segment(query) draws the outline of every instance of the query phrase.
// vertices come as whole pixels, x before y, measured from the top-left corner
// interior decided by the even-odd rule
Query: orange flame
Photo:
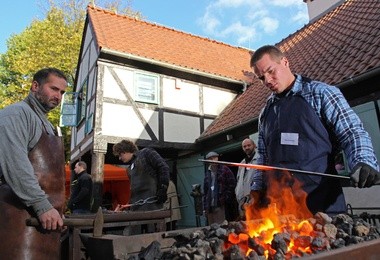
[[[302,188],[302,184],[290,175],[289,172],[285,172],[278,178],[273,177],[275,173],[267,172],[270,178],[268,181],[270,184],[266,193],[269,204],[265,207],[260,207],[256,201],[246,207],[246,220],[249,237],[259,237],[262,242],[262,246],[266,249],[265,255],[273,254],[273,250],[270,246],[273,237],[276,233],[280,233],[284,231],[297,232],[299,236],[309,236],[313,230],[313,226],[306,220],[313,215],[308,209],[306,202],[307,195]],[[229,235],[229,242],[233,244],[239,245],[242,250],[248,255],[250,251],[247,246],[248,237]],[[287,250],[310,252],[309,245],[302,246],[300,242],[295,247],[293,238],[292,237]],[[304,220],[300,222],[296,220]]]

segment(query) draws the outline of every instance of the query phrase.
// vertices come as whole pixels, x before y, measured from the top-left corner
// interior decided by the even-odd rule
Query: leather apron
[[[0,259],[4,259],[21,260],[26,259],[31,260],[60,259],[60,242],[61,232],[57,230],[55,231],[48,231],[41,228],[43,227],[30,227],[26,226],[26,219],[33,217],[37,217],[31,208],[26,207],[7,184],[4,183],[0,185],[0,236],[2,240],[0,244]],[[35,147],[29,152],[28,157],[32,164],[40,185],[47,195],[49,200],[56,209],[62,214],[65,201],[64,185],[65,181],[64,162],[65,164],[63,138],[50,134],[43,130],[41,136]]]
[[[156,177],[148,173],[144,164],[148,162],[142,158],[137,157],[131,165],[130,168],[129,175],[131,183],[130,188],[131,186],[131,202],[132,204],[142,199],[143,200],[152,197],[156,196],[157,190],[157,184],[158,182]],[[163,208],[163,204],[153,203],[148,204],[131,206],[131,210],[136,211],[155,210]]]
[[[268,165],[279,167],[298,169],[309,171],[327,173],[332,174],[336,173],[333,160],[334,156],[333,148],[332,144],[333,136],[324,125],[314,110],[301,95],[297,94],[292,96],[282,97],[269,106],[263,118],[264,141],[267,148],[268,158]],[[287,185],[292,187],[294,195],[299,195],[296,185],[294,183],[294,177],[301,182],[301,187],[307,194],[306,202],[309,209],[313,214],[320,211],[332,215],[346,212],[346,205],[341,184],[338,179],[311,175],[294,173],[288,180],[282,180]],[[285,174],[282,172],[265,172],[264,176],[270,177],[269,174],[274,175],[278,179]],[[270,181],[266,181],[270,186]]]

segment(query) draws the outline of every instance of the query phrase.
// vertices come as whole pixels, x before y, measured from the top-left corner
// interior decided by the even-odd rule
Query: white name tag
[[[298,146],[299,134],[297,133],[281,133],[281,145],[291,145]]]

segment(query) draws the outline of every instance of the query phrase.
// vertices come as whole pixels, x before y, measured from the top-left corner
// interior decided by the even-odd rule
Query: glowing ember
[[[296,179],[292,178],[289,173],[285,172],[280,176],[282,177],[270,182],[271,184],[267,192],[267,196],[269,204],[265,207],[259,207],[256,201],[246,207],[246,217],[247,231],[248,235],[244,236],[234,234],[230,234],[228,238],[229,243],[239,246],[241,251],[247,256],[251,250],[247,245],[249,238],[253,238],[258,243],[265,249],[265,256],[268,257],[275,254],[279,247],[283,254],[300,255],[303,252],[310,252],[311,235],[313,230],[313,226],[307,219],[312,217],[312,213],[308,209],[306,203],[307,194],[302,190],[301,185]],[[287,233],[288,237],[283,236]],[[275,251],[273,247],[277,248]]]

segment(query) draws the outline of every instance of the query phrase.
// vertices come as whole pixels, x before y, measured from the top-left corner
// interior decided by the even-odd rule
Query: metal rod
[[[336,178],[345,179],[350,179],[350,177],[349,176],[345,176],[329,174],[324,173],[316,172],[301,170],[285,168],[272,166],[264,165],[253,164],[237,163],[232,162],[220,161],[209,160],[199,159],[199,161],[200,161],[208,163],[220,164],[239,167],[253,168],[254,169],[267,171],[269,170],[273,170],[288,171],[292,172],[319,176]]]
[[[66,226],[93,226],[94,224],[94,218],[90,219],[63,219],[63,225]],[[30,218],[26,220],[26,225],[29,226],[39,226],[40,224],[39,220],[36,218]]]

